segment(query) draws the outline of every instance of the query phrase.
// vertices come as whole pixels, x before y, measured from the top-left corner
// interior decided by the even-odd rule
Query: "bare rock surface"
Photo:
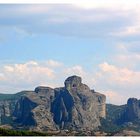
[[[82,83],[82,78],[77,76],[71,76],[66,79],[64,83],[64,87],[58,88],[43,87],[41,86],[37,87],[34,91],[23,91],[24,94],[19,98],[13,101],[15,101],[15,105],[13,105],[12,110],[11,112],[10,105],[2,102],[0,102],[0,111],[0,115],[4,115],[4,110],[5,110],[5,116],[9,116],[14,119],[13,120],[14,125],[16,125],[24,128],[28,128],[32,130],[44,131],[49,130],[58,130],[62,129],[77,130],[97,130],[100,125],[100,119],[101,117],[105,118],[106,114],[105,105],[106,97],[102,94],[98,93],[93,90],[92,90],[86,85]],[[1,109],[4,104],[4,109],[3,111],[2,109]]]

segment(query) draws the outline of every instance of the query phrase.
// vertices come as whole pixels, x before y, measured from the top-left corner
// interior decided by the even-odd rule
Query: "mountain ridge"
[[[23,91],[16,94],[12,95],[8,98],[9,95],[5,96],[5,100],[0,101],[0,116],[1,124],[5,124],[7,120],[11,121],[10,124],[14,124],[12,127],[16,129],[20,126],[23,130],[24,128],[41,131],[50,130],[68,129],[79,130],[86,129],[93,130],[98,129],[98,126],[100,126],[100,117],[105,117],[105,105],[106,97],[102,94],[98,93],[91,89],[86,85],[82,83],[82,78],[74,75],[66,79],[64,83],[64,87],[57,88],[43,87],[42,86],[36,87],[34,91]]]
[[[133,98],[128,98],[127,104],[121,105],[106,104],[106,96],[102,94],[97,92],[93,89],[90,89],[87,85],[82,83],[82,78],[78,76],[74,75],[67,78],[64,82],[64,87],[56,88],[51,88],[46,86],[40,86],[36,87],[33,91],[22,91],[15,94],[0,94],[0,126],[6,126],[12,129],[19,130],[41,131],[39,132],[48,131],[53,131],[64,130],[84,132],[84,133],[89,132],[95,132],[97,131],[107,133],[107,135],[117,135],[128,132],[127,129],[132,130],[136,130],[135,134],[140,133],[140,126],[139,128],[140,120],[140,100]],[[100,135],[105,135],[104,133]]]

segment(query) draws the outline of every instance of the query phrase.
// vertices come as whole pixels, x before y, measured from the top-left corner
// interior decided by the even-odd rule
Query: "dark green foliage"
[[[0,136],[48,136],[51,134],[44,133],[33,131],[27,131],[21,130],[23,131],[16,130],[12,130],[0,128]]]
[[[124,114],[126,109],[126,105],[121,105],[119,106],[110,104],[106,104],[106,117],[107,121],[110,121],[115,124],[121,125],[124,121],[123,118],[124,120],[123,115]]]
[[[122,118],[124,111],[125,113],[126,105],[116,106],[118,105],[107,104],[106,107],[106,119],[101,118],[101,125],[99,129],[101,130],[99,131],[105,132],[109,135],[114,135],[116,133],[121,132],[119,131],[123,130],[124,126],[122,124],[123,120],[123,116]]]
[[[99,130],[103,132],[110,133],[112,136],[115,132],[116,133],[122,130],[124,128],[120,125],[117,125],[111,121],[106,119],[101,119],[101,125],[99,129],[101,129]]]
[[[20,92],[16,94],[1,94],[0,92],[0,101],[9,100],[13,100],[18,99],[24,94],[26,94],[24,92]]]
[[[132,122],[128,122],[124,124],[124,127],[128,129],[126,130],[132,130],[138,132],[140,132],[140,120],[138,119],[137,119]]]

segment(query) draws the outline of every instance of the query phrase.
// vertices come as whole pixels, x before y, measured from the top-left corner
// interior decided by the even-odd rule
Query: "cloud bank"
[[[83,67],[79,65],[75,65],[70,67],[66,66],[61,62],[60,62],[53,60],[43,61],[45,62],[30,61],[25,63],[19,64],[15,64],[3,65],[0,69],[0,85],[1,91],[10,93],[14,91],[15,92],[19,92],[17,91],[28,89],[28,90],[32,90],[37,86],[41,85],[45,86],[56,87],[62,86],[64,81],[68,76],[75,75],[81,76],[83,80],[83,82],[90,86],[90,88],[92,88],[106,95],[107,97],[107,102],[112,103],[121,104],[125,102],[130,96],[138,97],[138,92],[140,81],[139,82],[140,76],[140,72],[138,71],[134,71],[127,68],[120,68],[114,65],[109,64],[106,62],[99,64],[98,68],[99,70],[95,72],[94,71],[90,72],[86,71]],[[119,100],[120,97],[122,99],[120,100]],[[117,101],[116,98],[118,98],[118,99]]]
[[[124,40],[128,38],[128,37],[132,37],[137,40],[140,33],[140,20],[139,22],[140,14],[139,16],[140,10],[140,5],[135,3],[130,5],[130,4],[123,5],[125,3],[119,4],[114,4],[110,5],[109,3],[103,4],[105,5],[99,4],[93,4],[95,3],[89,5],[90,8],[84,8],[89,6],[86,4],[61,4],[57,5],[53,4],[39,5],[0,5],[0,28],[8,28],[20,34],[28,35],[41,34],[49,33],[56,34],[64,36],[87,37],[96,38],[109,38],[116,39],[120,40],[120,39]]]

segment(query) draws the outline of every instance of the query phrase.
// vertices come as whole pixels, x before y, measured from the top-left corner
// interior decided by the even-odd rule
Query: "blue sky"
[[[140,40],[139,42],[140,34],[140,4],[134,3],[120,3],[114,4],[108,3],[104,4],[96,2],[91,4],[55,4],[29,5],[22,4],[14,5],[0,5],[0,74],[0,93],[14,93],[26,89],[33,90],[36,86],[41,85],[54,87],[59,86],[63,86],[63,82],[66,78],[68,76],[75,74],[80,76],[83,78],[83,82],[87,84],[92,88],[106,95],[107,95],[107,102],[117,104],[125,103],[129,97],[135,97],[139,98],[140,70],[139,64],[140,60]]]

